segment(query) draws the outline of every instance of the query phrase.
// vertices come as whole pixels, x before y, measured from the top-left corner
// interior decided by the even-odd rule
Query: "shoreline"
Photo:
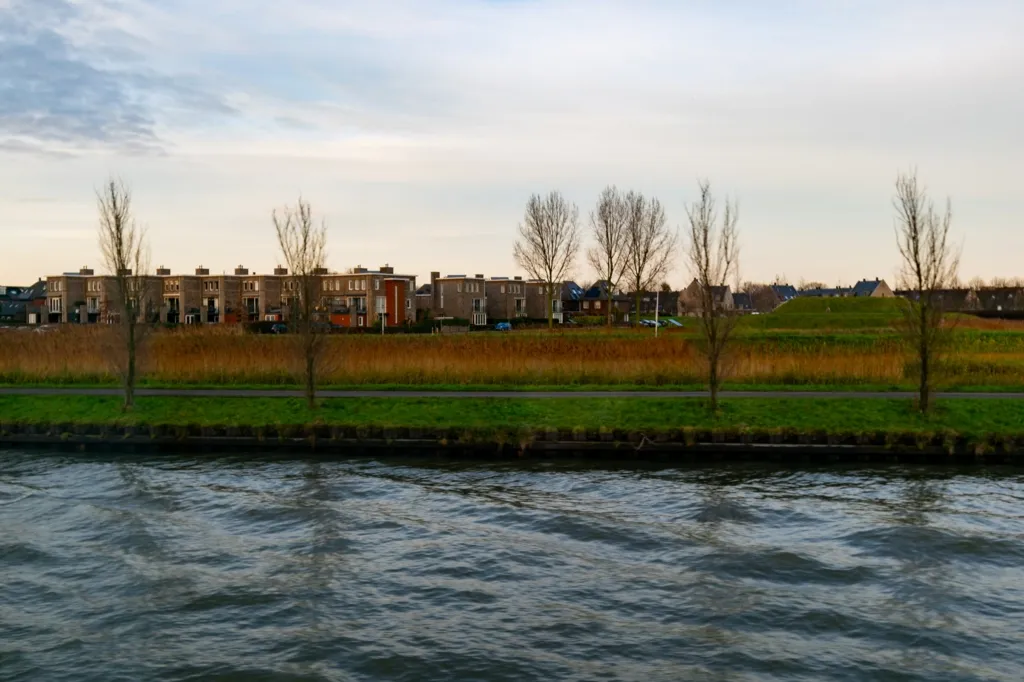
[[[867,462],[934,464],[999,464],[1024,465],[1024,438],[974,439],[950,434],[929,436],[897,431],[855,434],[688,428],[665,430],[524,429],[512,433],[490,430],[444,429],[394,427],[352,427],[317,425],[218,426],[117,426],[109,424],[25,424],[0,424],[0,447],[42,448],[81,453],[117,453],[290,455],[304,457],[343,457],[388,454],[477,459],[521,457],[527,459],[587,458],[687,463],[706,462],[792,462],[805,464]]]

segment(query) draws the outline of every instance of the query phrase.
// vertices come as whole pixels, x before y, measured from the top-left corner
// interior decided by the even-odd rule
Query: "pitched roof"
[[[562,300],[570,300],[577,301],[583,298],[585,293],[583,289],[575,281],[567,281],[563,283],[561,295]]]
[[[420,296],[428,296],[432,295],[432,286],[429,282],[421,286],[415,291],[415,295]]]
[[[733,303],[735,308],[740,309],[750,309],[752,306],[751,296],[747,293],[739,292],[734,294],[733,295]]]
[[[798,296],[799,293],[794,286],[787,284],[783,285],[771,285],[771,289],[779,299],[783,302],[790,300]]]
[[[883,282],[883,280],[876,279],[874,280],[861,280],[856,283],[853,288],[853,296],[871,296],[875,291]]]

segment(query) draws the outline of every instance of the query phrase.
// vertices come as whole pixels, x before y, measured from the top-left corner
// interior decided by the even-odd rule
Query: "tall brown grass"
[[[324,383],[361,385],[380,384],[605,384],[667,385],[701,383],[702,359],[691,338],[684,336],[617,336],[590,334],[472,334],[445,336],[334,336],[329,339],[330,371]],[[288,337],[252,335],[228,328],[165,331],[151,336],[141,355],[144,381],[189,384],[290,384],[296,373]],[[774,384],[891,384],[905,382],[906,355],[890,341],[854,348],[815,342],[802,347],[780,349],[762,341],[748,344],[740,340],[728,356],[727,377],[732,382]],[[0,334],[0,380],[9,383],[42,382],[112,382],[115,376],[107,361],[110,330],[102,327],[65,327],[53,332],[7,331]],[[951,358],[950,384],[991,385],[1024,385],[1024,352],[962,354]]]

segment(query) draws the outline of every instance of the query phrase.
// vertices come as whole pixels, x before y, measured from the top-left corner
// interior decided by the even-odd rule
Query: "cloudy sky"
[[[0,0],[0,284],[30,283],[38,276],[98,264],[93,189],[112,173],[133,185],[138,217],[148,228],[153,264],[189,271],[201,263],[219,272],[241,263],[260,273],[277,263],[269,211],[302,193],[328,222],[331,268],[388,264],[424,277],[429,271],[516,274],[511,245],[529,194],[559,188],[586,214],[606,183],[656,194],[666,204],[671,224],[682,227],[699,177],[740,201],[743,279],[799,278],[848,283],[862,277],[892,277],[897,265],[890,200],[896,171],[914,166],[938,200],[952,196],[964,277],[1024,275],[1024,3],[1019,0],[693,0],[78,0]],[[672,282],[686,277],[681,258]]]

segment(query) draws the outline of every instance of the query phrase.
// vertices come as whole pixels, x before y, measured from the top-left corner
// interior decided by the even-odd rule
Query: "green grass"
[[[583,429],[615,428],[630,431],[669,431],[685,427],[763,431],[785,430],[814,433],[878,433],[921,434],[954,433],[967,437],[1016,437],[1024,435],[1024,401],[942,400],[933,415],[922,416],[914,411],[911,400],[763,399],[735,399],[723,401],[720,415],[711,417],[700,399],[633,399],[589,398],[577,400],[485,399],[326,399],[319,408],[311,413],[300,399],[248,398],[224,399],[198,398],[141,398],[133,412],[121,413],[119,399],[70,396],[40,397],[0,396],[0,414],[4,423],[62,423],[179,426],[252,426],[321,424],[353,426],[464,429],[487,433],[550,428]]]

